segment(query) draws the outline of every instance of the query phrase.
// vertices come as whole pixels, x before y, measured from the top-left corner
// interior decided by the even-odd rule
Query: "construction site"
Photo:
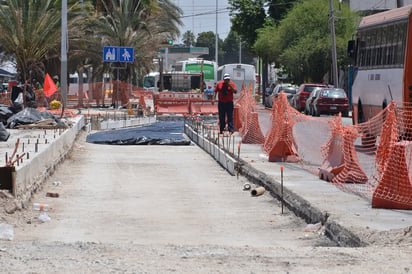
[[[256,101],[251,88],[244,85],[235,100],[234,122],[236,133],[218,134],[217,102],[203,98],[201,93],[149,92],[118,84],[125,92],[102,98],[108,104],[115,98],[121,98],[124,109],[101,108],[88,97],[67,102],[68,107],[51,110],[40,104],[37,108],[24,107],[14,115],[10,113],[3,131],[7,139],[0,143],[2,224],[1,261],[7,272],[28,271],[27,265],[36,272],[51,272],[79,268],[87,272],[116,270],[110,259],[121,261],[118,272],[194,272],[205,273],[219,271],[230,273],[272,273],[281,271],[326,273],[371,271],[391,273],[408,272],[411,266],[412,186],[409,166],[411,161],[409,133],[410,110],[408,105],[392,103],[373,119],[363,124],[352,125],[350,120],[339,115],[331,117],[309,117],[291,108],[284,93],[275,99],[273,109],[266,109]],[[36,261],[56,259],[61,250],[69,259],[45,266],[40,266]],[[41,211],[33,210],[34,203],[54,208],[40,222]],[[82,253],[94,262],[84,269],[85,261],[78,256]],[[214,219],[213,223],[201,225],[205,219]],[[10,103],[10,98],[2,97],[3,103]],[[141,260],[132,261],[141,253]]]

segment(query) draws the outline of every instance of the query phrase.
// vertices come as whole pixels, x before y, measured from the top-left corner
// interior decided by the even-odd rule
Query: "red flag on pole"
[[[43,91],[47,98],[48,97],[49,97],[55,93],[58,89],[49,74],[46,74],[43,90]]]

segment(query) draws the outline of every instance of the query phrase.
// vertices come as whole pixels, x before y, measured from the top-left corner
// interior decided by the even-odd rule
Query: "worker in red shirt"
[[[227,121],[228,128],[229,132],[234,133],[233,112],[234,109],[233,94],[238,92],[235,84],[230,80],[230,76],[227,72],[223,77],[223,81],[221,81],[216,85],[213,98],[216,98],[216,94],[218,94],[218,106],[219,120],[220,134],[225,130],[226,122]]]

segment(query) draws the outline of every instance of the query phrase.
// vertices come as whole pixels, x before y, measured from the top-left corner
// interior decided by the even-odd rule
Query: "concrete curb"
[[[190,139],[204,150],[209,154],[214,157],[215,160],[233,176],[235,175],[235,168],[237,161],[233,157],[228,154],[215,144],[211,142],[202,136],[201,136],[195,131],[187,124],[185,124],[184,132]]]
[[[318,208],[311,205],[307,200],[291,191],[287,187],[283,187],[283,199],[285,206],[295,213],[295,215],[304,219],[308,223],[316,223],[321,222],[325,227],[325,234],[340,246],[356,247],[367,246],[359,237],[349,230],[339,224],[333,220],[333,216],[329,216],[328,212],[323,212]],[[239,173],[244,176],[250,181],[256,184],[264,187],[270,192],[272,196],[281,201],[281,184],[261,171],[257,170],[247,163],[241,160],[240,163],[240,169]]]
[[[72,127],[65,130],[60,136],[41,148],[39,149],[39,153],[33,153],[30,155],[34,156],[23,165],[16,167],[15,176],[15,199],[13,205],[10,205],[6,210],[9,214],[16,210],[27,206],[32,196],[42,185],[49,176],[53,173],[56,168],[67,156],[71,150],[79,133],[85,126],[85,121],[84,116],[79,116],[74,122]]]
[[[284,205],[296,215],[302,218],[308,223],[316,223],[321,222],[325,227],[325,234],[332,240],[340,246],[355,247],[367,246],[356,234],[341,225],[330,216],[327,212],[323,212],[318,208],[311,205],[307,200],[285,187],[283,187],[283,197]],[[185,123],[185,133],[191,140],[215,158],[218,163],[222,165],[231,175],[235,175],[239,167],[239,173],[253,183],[263,187],[270,192],[272,196],[280,201],[281,199],[281,184],[271,177],[253,167],[241,159],[238,161],[233,158],[224,151],[201,136]]]

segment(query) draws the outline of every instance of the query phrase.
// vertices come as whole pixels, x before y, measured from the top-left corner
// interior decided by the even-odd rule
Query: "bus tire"
[[[382,104],[382,109],[385,109],[387,106],[388,105],[386,99],[385,99]]]
[[[359,99],[357,109],[358,109],[357,112],[357,119],[358,124],[363,123],[365,122],[365,118],[362,105],[361,101]]]

